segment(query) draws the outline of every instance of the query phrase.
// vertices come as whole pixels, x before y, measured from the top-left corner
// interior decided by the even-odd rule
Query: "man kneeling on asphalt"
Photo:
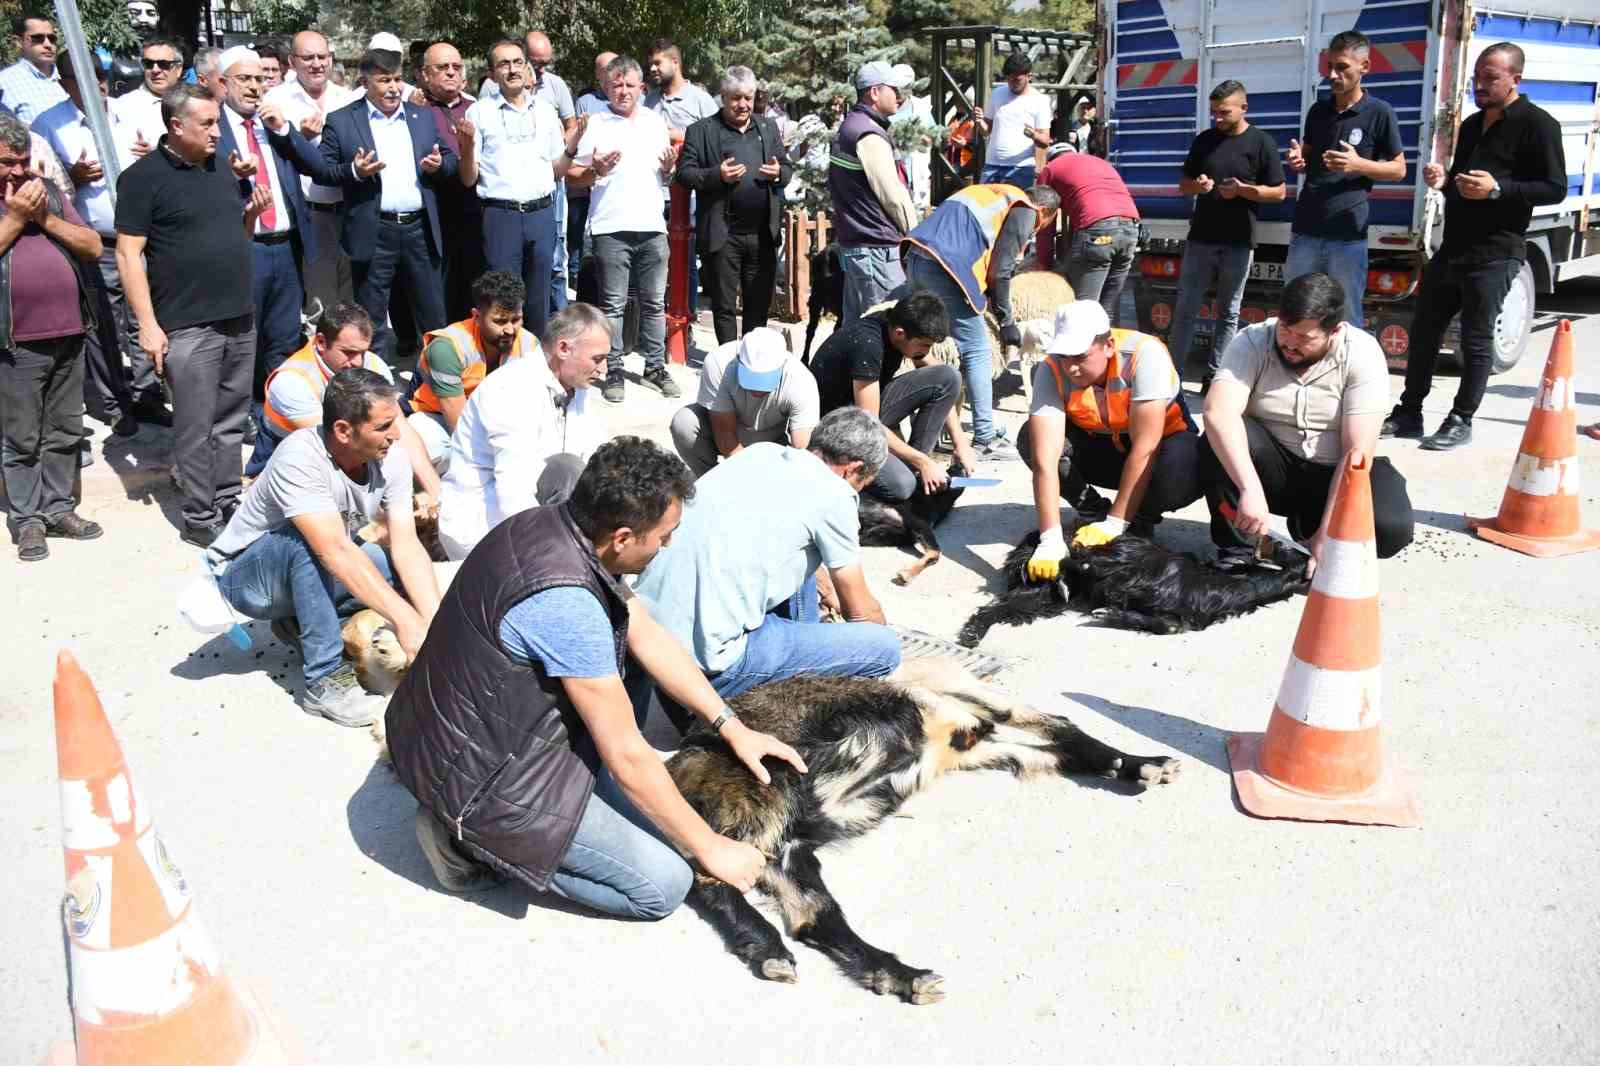
[[[205,553],[224,599],[243,616],[271,621],[274,634],[302,650],[305,687],[299,702],[304,711],[350,727],[368,725],[381,714],[384,699],[364,693],[343,654],[340,619],[366,605],[388,619],[409,659],[417,653],[440,598],[432,564],[417,537],[413,521],[412,472],[404,450],[392,447],[400,439],[402,417],[394,385],[373,371],[353,366],[334,375],[324,390],[321,426],[296,430],[279,445],[228,524]],[[389,548],[355,542],[355,533],[381,513],[388,526]]]
[[[641,576],[635,591],[650,602],[662,625],[688,648],[719,694],[728,699],[760,684],[804,673],[843,676],[885,676],[900,665],[900,641],[868,587],[860,563],[858,493],[871,482],[888,455],[882,426],[875,417],[856,407],[844,407],[822,418],[805,451],[770,443],[751,445],[701,478],[676,537]],[[850,620],[844,625],[819,622],[819,596]]]
[[[1059,521],[1062,490],[1085,524],[1076,533],[1073,544],[1093,546],[1110,542],[1125,531],[1148,538],[1165,513],[1187,506],[1202,495],[1200,440],[1183,398],[1180,379],[1165,345],[1156,337],[1112,327],[1100,302],[1084,299],[1060,307],[1047,356],[1034,371],[1031,414],[1017,444],[1031,470],[1040,535],[1039,545],[1028,567],[1034,580],[1055,579],[1067,550]],[[1092,486],[1116,488],[1116,499],[1109,504]]]
[[[1354,448],[1370,459],[1377,557],[1388,559],[1411,542],[1415,525],[1404,479],[1385,458],[1373,458],[1381,425],[1389,409],[1389,377],[1384,354],[1375,338],[1344,321],[1346,295],[1340,283],[1327,273],[1310,273],[1290,281],[1282,291],[1277,316],[1239,332],[1225,352],[1205,404],[1204,465],[1212,537],[1223,565],[1247,565],[1255,542],[1266,533],[1270,512],[1287,516],[1289,532],[1319,563],[1341,458]]]
[[[820,416],[817,384],[810,370],[789,352],[783,337],[777,330],[763,326],[748,331],[741,339],[722,344],[705,356],[696,402],[680,408],[671,421],[670,430],[676,450],[698,478],[748,445],[769,441],[805,450]]]
[[[416,835],[434,874],[448,891],[470,891],[505,875],[611,915],[648,919],[665,918],[684,900],[693,878],[686,854],[704,873],[747,892],[767,861],[754,847],[716,834],[685,801],[640,731],[653,682],[670,698],[703,717],[761,782],[771,779],[761,759],[772,756],[806,771],[798,753],[771,737],[748,729],[709,686],[692,660],[620,578],[642,569],[672,536],[696,484],[679,460],[639,437],[619,437],[596,450],[565,504],[521,511],[491,530],[461,567],[421,652],[392,698],[385,722],[395,773],[418,800]],[[641,666],[621,678],[627,658]]]
[[[950,316],[941,299],[930,292],[917,292],[904,297],[888,309],[864,316],[839,328],[821,345],[813,361],[824,414],[852,404],[877,417],[883,425],[890,455],[867,491],[891,503],[909,499],[920,485],[927,492],[936,492],[948,485],[949,471],[931,456],[943,427],[954,443],[956,460],[969,472],[976,471],[977,457],[960,427],[958,404],[962,379],[953,366],[925,362],[931,348],[950,334]],[[901,424],[909,419],[912,425],[909,441],[898,435]],[[917,368],[900,374],[901,365],[909,358]]]

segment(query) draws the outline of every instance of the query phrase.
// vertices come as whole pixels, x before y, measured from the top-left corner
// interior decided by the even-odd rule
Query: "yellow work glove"
[[[1127,522],[1123,519],[1109,516],[1098,521],[1084,525],[1077,530],[1072,542],[1073,546],[1094,547],[1109,543],[1121,535],[1127,529]]]
[[[1054,580],[1059,577],[1061,561],[1067,553],[1067,549],[1060,526],[1041,532],[1038,545],[1030,558],[1027,567],[1027,575],[1029,580],[1037,582]]]

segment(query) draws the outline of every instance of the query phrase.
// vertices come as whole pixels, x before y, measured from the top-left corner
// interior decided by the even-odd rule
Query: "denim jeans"
[[[841,260],[844,276],[842,314],[839,325],[842,326],[859,318],[877,304],[885,302],[907,280],[896,246],[841,246]]]
[[[918,290],[929,291],[940,297],[951,317],[952,334],[958,349],[961,372],[972,410],[973,444],[983,445],[1004,434],[994,424],[992,410],[993,381],[989,332],[982,315],[972,310],[962,289],[938,263],[914,251],[907,258],[907,293]]]
[[[910,446],[930,456],[938,442],[943,423],[959,399],[960,377],[953,367],[941,364],[923,367],[898,375],[881,389],[879,416],[883,424],[898,435],[901,424],[908,418],[911,422]],[[891,454],[866,492],[891,502],[906,501],[917,491],[921,480],[904,461]]]
[[[1327,273],[1340,282],[1346,292],[1345,321],[1360,329],[1365,329],[1365,316],[1362,308],[1368,265],[1368,248],[1365,240],[1332,240],[1304,234],[1294,234],[1291,239],[1284,271],[1284,283],[1306,274],[1316,272]]]
[[[624,353],[624,317],[629,299],[630,279],[634,281],[638,296],[639,343],[647,372],[665,366],[665,332],[664,303],[668,269],[668,241],[665,233],[643,232],[613,232],[593,235],[589,253],[594,258],[599,289],[600,311],[608,318],[611,334],[611,347],[608,357],[608,372],[621,373]]]
[[[1237,331],[1240,307],[1253,256],[1252,247],[1188,241],[1183,254],[1171,336],[1170,352],[1181,375],[1187,362],[1200,306],[1208,289],[1215,282],[1217,317],[1206,377],[1208,381],[1220,365],[1222,356]]]
[[[342,620],[362,608],[347,588],[324,569],[303,536],[291,524],[265,533],[228,562],[217,583],[224,599],[239,612],[254,619],[271,620],[294,618],[299,622],[304,678],[307,685],[336,672],[343,658]],[[395,586],[396,581],[386,550],[378,546],[366,543],[359,546],[386,581]]]
[[[1117,325],[1120,300],[1125,282],[1133,264],[1139,236],[1139,223],[1132,219],[1119,217],[1103,219],[1074,232],[1071,238],[1069,256],[1063,270],[1077,300],[1095,300],[1101,304],[1113,326]]]
[[[767,615],[762,625],[747,635],[744,653],[736,663],[710,679],[712,687],[726,700],[759,685],[802,674],[834,676],[883,677],[897,669],[901,657],[899,636],[889,627],[872,623],[820,623],[816,578],[813,573],[791,599]]]
[[[1015,186],[1026,191],[1036,184],[1037,171],[1035,166],[1032,162],[1015,166],[1003,166],[984,164],[980,181],[984,184],[1002,183]]]
[[[1452,318],[1459,312],[1461,376],[1451,412],[1470,423],[1483,398],[1493,365],[1495,324],[1513,282],[1524,264],[1519,260],[1495,260],[1487,263],[1454,265],[1442,255],[1435,255],[1424,271],[1419,290],[1400,405],[1419,414],[1430,389],[1443,335]]]

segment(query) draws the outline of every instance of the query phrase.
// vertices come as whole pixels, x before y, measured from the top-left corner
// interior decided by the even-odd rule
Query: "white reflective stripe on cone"
[[[109,951],[84,950],[75,943],[70,948],[73,1001],[79,1017],[90,1024],[105,1025],[107,1012],[124,1025],[137,1018],[152,1018],[171,1013],[188,1003],[198,992],[197,977],[215,979],[218,973],[217,957],[212,944],[191,910],[176,926],[157,937],[133,947]]]
[[[136,834],[146,830],[150,823],[148,812],[128,774],[123,769],[106,783],[103,800],[95,795],[89,780],[62,778],[60,782],[64,847],[78,851],[97,850],[115,846],[124,834]]]
[[[1575,381],[1565,377],[1556,377],[1549,384],[1548,390],[1542,386],[1535,399],[1535,409],[1551,411],[1560,411],[1576,408]]]
[[[1311,665],[1290,654],[1277,698],[1277,708],[1290,717],[1312,727],[1338,731],[1361,731],[1377,726],[1381,719],[1381,667],[1356,671],[1331,670]]]
[[[1579,495],[1579,470],[1577,456],[1558,459],[1543,459],[1520,452],[1509,477],[1509,488],[1530,496]]]
[[[1329,538],[1324,540],[1322,558],[1313,578],[1313,588],[1327,596],[1351,600],[1372,598],[1378,596],[1378,572],[1375,540],[1355,542]]]

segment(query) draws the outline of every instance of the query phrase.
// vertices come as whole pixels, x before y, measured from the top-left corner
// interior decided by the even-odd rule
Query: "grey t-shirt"
[[[752,393],[739,385],[736,365],[740,342],[733,341],[719,346],[706,355],[702,368],[697,403],[711,413],[736,413],[737,439],[744,446],[759,442],[789,443],[795,431],[814,428],[821,419],[818,386],[812,373],[792,355],[787,359],[779,387],[768,394]]]
[[[395,443],[380,463],[368,462],[364,485],[352,480],[334,462],[327,450],[323,427],[310,427],[294,431],[277,446],[263,471],[247,492],[240,507],[208,552],[213,561],[233,558],[264,534],[284,526],[297,516],[328,513],[341,514],[347,533],[354,539],[356,533],[377,517],[379,510],[409,512],[412,506],[412,474],[409,459],[403,447]]]
[[[1135,403],[1157,400],[1170,403],[1182,388],[1166,346],[1159,342],[1148,344],[1140,337],[1141,346],[1137,361],[1133,367],[1130,402]],[[1047,356],[1034,368],[1030,415],[1065,418],[1067,397],[1063,396],[1048,361],[1055,357]],[[1070,382],[1063,373],[1062,380],[1071,392]]]
[[[703,89],[691,82],[686,82],[681,93],[667,97],[661,89],[655,89],[646,94],[643,101],[645,107],[659,112],[668,125],[681,131],[686,131],[695,121],[716,114],[720,108],[715,99]]]

